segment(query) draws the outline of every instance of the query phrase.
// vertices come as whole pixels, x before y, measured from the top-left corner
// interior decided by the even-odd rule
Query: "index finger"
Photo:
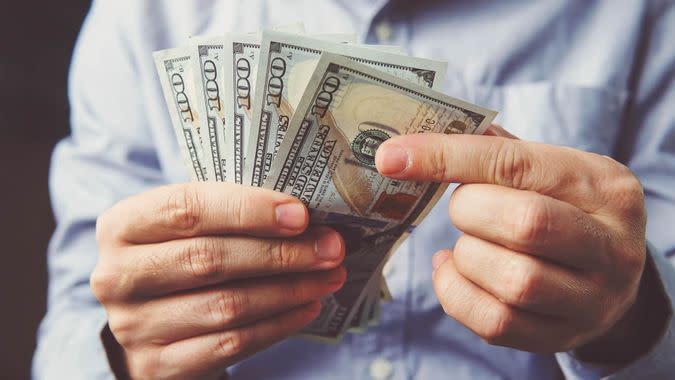
[[[263,189],[225,183],[203,182],[160,187],[123,200],[99,218],[97,225],[97,236],[113,236],[119,241],[131,244],[145,244],[199,236],[232,234],[267,237],[281,237],[298,235],[306,229],[308,222],[308,210],[297,198],[285,194]]]
[[[595,171],[583,170],[593,164],[579,152],[569,153],[571,149],[495,136],[457,135],[443,135],[429,133],[394,137],[388,140],[379,147],[376,156],[376,165],[381,174],[391,178],[440,182],[479,183],[492,184],[522,190],[532,190],[561,200],[576,199],[580,191],[586,191],[589,184],[594,184],[598,180],[590,177],[587,173]]]

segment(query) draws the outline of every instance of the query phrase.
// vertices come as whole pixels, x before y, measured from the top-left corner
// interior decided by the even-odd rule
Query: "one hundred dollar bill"
[[[190,168],[190,177],[195,181],[205,181],[213,177],[205,158],[200,137],[200,117],[197,106],[198,100],[195,89],[193,64],[194,60],[190,46],[160,51],[153,53],[156,67],[172,123],[186,167]]]
[[[225,157],[227,162],[231,163],[232,180],[240,185],[243,181],[245,157],[245,137],[248,137],[251,126],[253,104],[255,97],[255,89],[257,68],[260,49],[260,36],[253,34],[229,34],[223,40],[226,55],[223,66],[225,111],[225,140],[230,140],[225,149]]]
[[[292,118],[289,122],[287,135],[281,145],[264,187],[294,195],[310,208],[311,223],[331,225],[343,234],[346,243],[347,255],[344,262],[348,275],[345,285],[336,293],[325,298],[320,316],[304,330],[305,334],[318,339],[332,341],[339,339],[357,313],[358,307],[366,295],[367,285],[373,276],[379,276],[386,259],[428,213],[446,189],[447,185],[415,181],[400,181],[382,177],[374,167],[375,152],[381,143],[393,136],[420,133],[467,133],[482,134],[496,116],[496,112],[450,97],[421,85],[412,83],[345,57],[329,53],[323,53]]]
[[[246,159],[246,150],[245,141],[249,136],[253,109],[254,95],[261,40],[261,33],[249,33],[245,34],[229,34],[219,39],[223,43],[224,51],[222,66],[224,86],[224,101],[225,119],[223,136],[225,141],[224,158],[228,165],[228,171],[231,181],[241,184],[243,180],[244,167]],[[274,30],[300,35],[304,34],[304,25],[300,23],[276,26]],[[351,39],[350,35],[331,35],[332,38],[341,39]]]
[[[223,39],[219,37],[204,37],[191,39],[194,60],[195,86],[196,95],[199,99],[195,105],[199,114],[204,116],[202,136],[204,159],[211,172],[215,181],[224,181],[233,182],[232,175],[233,170],[229,167],[230,163],[226,157],[226,147],[230,141],[225,135],[225,113],[224,90],[226,89],[222,67],[225,58]]]
[[[365,332],[369,324],[369,320],[372,315],[375,308],[375,304],[378,303],[379,291],[379,282],[377,277],[373,276],[364,291],[365,295],[359,304],[356,306],[357,310],[348,325],[348,332],[353,333],[360,334]]]
[[[246,166],[244,184],[261,187],[271,167],[272,161],[282,142],[291,119],[322,52],[326,51],[347,56],[357,61],[411,82],[433,88],[442,84],[447,67],[447,63],[399,55],[363,46],[336,43],[303,36],[271,31],[264,31],[262,39],[253,110],[253,123],[247,143],[247,155],[249,159]]]

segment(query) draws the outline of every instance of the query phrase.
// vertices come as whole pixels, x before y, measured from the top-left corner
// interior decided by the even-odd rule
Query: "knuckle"
[[[277,269],[279,271],[284,272],[293,268],[298,260],[299,252],[300,249],[296,240],[280,240],[273,243],[271,249],[271,254],[268,255],[271,262],[272,267]]]
[[[247,302],[244,294],[233,290],[225,290],[217,293],[217,296],[208,303],[208,311],[215,323],[223,328],[226,328],[236,321],[243,311]]]
[[[306,319],[305,320],[303,325],[306,326],[310,324],[315,320],[321,315],[321,311],[320,307],[315,309],[310,309],[306,311],[305,312]]]
[[[134,345],[136,334],[134,332],[134,323],[125,313],[113,312],[108,314],[108,325],[115,339],[121,346],[126,348]]]
[[[196,238],[186,242],[183,249],[181,261],[186,271],[192,276],[199,279],[210,280],[218,277],[223,268],[223,264],[218,254],[213,240],[209,238]]]
[[[438,146],[437,149],[431,149],[429,173],[428,173],[431,178],[442,179],[447,179],[449,175],[447,163],[449,159],[447,151],[442,146]]]
[[[235,356],[240,354],[244,351],[246,346],[245,335],[242,330],[231,330],[219,336],[217,342],[217,348],[220,356],[227,358]]]
[[[635,244],[627,244],[623,247],[616,248],[610,265],[611,271],[615,275],[611,278],[616,278],[621,285],[625,286],[638,282],[641,275],[644,270],[646,255],[646,250],[645,245],[638,245],[637,249]]]
[[[305,285],[300,281],[295,281],[295,282],[284,287],[282,291],[283,293],[284,300],[288,303],[292,304],[296,304],[303,301],[307,298],[307,293],[306,288],[302,285]]]
[[[619,190],[620,194],[624,194],[628,197],[635,199],[643,199],[644,193],[643,186],[639,180],[629,168],[624,165],[620,165],[619,184],[619,185],[615,187]]]
[[[434,284],[436,291],[437,297],[444,312],[447,315],[454,318],[455,316],[455,304],[453,297],[456,293],[454,290],[454,286],[453,281],[446,276],[439,276],[434,279]]]
[[[505,302],[515,306],[527,306],[531,305],[537,301],[536,296],[537,291],[541,286],[542,281],[537,274],[535,269],[526,264],[518,264],[510,271],[511,275],[506,285]]]
[[[627,269],[627,274],[629,278],[633,279],[638,283],[641,276],[644,271],[646,263],[646,253],[643,249],[638,253],[632,252],[631,254],[627,254],[625,258],[625,264],[624,264]]]
[[[488,343],[492,345],[504,345],[511,334],[514,325],[515,317],[513,311],[507,306],[486,309],[485,324],[479,335]]]
[[[90,276],[90,287],[95,297],[98,299],[100,303],[105,304],[113,300],[113,296],[120,284],[120,275],[117,273],[103,269],[98,265],[92,272]]]
[[[198,228],[200,224],[200,218],[203,208],[203,201],[194,187],[195,186],[187,185],[175,186],[167,199],[162,211],[170,225],[180,230],[184,231],[187,235],[192,236]]]
[[[95,237],[98,245],[101,246],[105,244],[108,240],[108,233],[109,229],[107,227],[108,224],[107,219],[107,213],[103,213],[97,218],[95,228]]]
[[[137,379],[158,379],[163,377],[161,373],[162,367],[155,355],[147,350],[142,350],[138,352],[132,351],[131,352],[127,351],[127,365],[130,378]]]
[[[531,200],[527,201],[525,205],[521,210],[521,215],[514,224],[513,237],[514,242],[527,245],[529,243],[539,243],[545,241],[549,235],[552,229],[552,212],[548,204],[543,198],[537,197],[533,197]]]
[[[461,236],[457,238],[453,251],[453,256],[456,260],[458,256],[462,256],[469,251],[470,251],[469,244],[470,246],[470,238],[463,234]]]
[[[612,163],[612,166],[613,172],[610,172],[616,177],[634,177],[632,170],[626,165],[623,163],[618,161],[611,157],[607,156],[604,157],[608,158]]]
[[[249,212],[248,198],[243,191],[235,191],[230,193],[230,196],[226,197],[225,208],[225,215],[227,215],[230,224],[238,230],[244,229],[245,219]]]
[[[448,203],[448,214],[451,220],[455,224],[461,224],[462,220],[462,211],[465,211],[462,207],[463,203],[461,200],[463,193],[466,189],[470,188],[471,185],[465,184],[460,184],[452,193],[450,199]]]
[[[613,191],[612,197],[620,209],[624,210],[639,220],[643,219],[644,215],[644,190],[640,181],[626,166],[619,165],[625,169],[621,169],[612,187]]]
[[[582,313],[578,315],[576,321],[580,331],[595,331],[602,327],[602,329],[609,328],[614,321],[614,311],[619,307],[616,307],[620,304],[614,296],[608,296],[602,292],[602,294],[593,295],[589,297],[588,303],[594,312]]]
[[[526,173],[530,171],[531,167],[530,163],[515,143],[510,142],[500,144],[495,147],[496,151],[491,154],[489,158],[488,172],[488,178],[492,178],[496,184],[516,188],[522,188],[527,185],[524,182]]]
[[[95,237],[98,247],[104,247],[116,244],[115,243],[124,241],[125,237],[125,231],[126,225],[123,221],[115,220],[115,211],[117,206],[113,206],[113,208],[109,209],[101,214],[96,220],[95,227]],[[101,252],[105,254],[105,251]]]
[[[439,301],[442,309],[445,314],[450,317],[453,318],[455,317],[455,310],[450,302],[448,302],[447,297],[447,292],[443,291],[441,294],[442,296],[439,295]]]
[[[472,259],[471,238],[467,237],[467,235],[461,235],[457,240],[454,247],[452,252],[453,258],[455,265],[456,270],[463,275],[469,275],[470,268],[470,264]]]

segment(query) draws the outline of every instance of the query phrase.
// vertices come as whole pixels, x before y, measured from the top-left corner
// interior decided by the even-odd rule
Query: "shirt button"
[[[376,38],[382,43],[390,42],[393,37],[393,29],[391,23],[385,20],[380,22],[376,24],[374,30]]]
[[[370,375],[373,380],[386,380],[390,378],[393,372],[393,364],[389,360],[382,358],[376,358],[371,364],[369,369]]]

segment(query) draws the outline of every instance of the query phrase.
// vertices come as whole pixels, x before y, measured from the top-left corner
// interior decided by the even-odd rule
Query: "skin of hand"
[[[449,214],[453,223],[463,234],[452,249],[440,251],[433,258],[433,283],[436,294],[445,312],[489,343],[534,352],[549,353],[572,350],[614,334],[618,336],[625,332],[618,329],[640,329],[621,322],[631,314],[637,298],[646,257],[646,216],[643,190],[639,181],[628,168],[608,157],[572,149],[518,140],[498,126],[491,126],[485,136],[422,134],[392,138],[381,145],[376,156],[376,165],[381,174],[395,179],[463,183],[454,191],[449,204]]]
[[[341,264],[344,257],[344,242],[338,233],[327,227],[308,228],[308,211],[301,202],[290,196],[270,191],[220,183],[195,183],[157,188],[121,201],[102,215],[97,222],[97,240],[101,256],[91,276],[91,287],[108,314],[109,327],[122,348],[128,376],[134,379],[215,379],[220,377],[225,368],[297,332],[318,316],[320,308],[320,298],[339,289],[347,276]]]

